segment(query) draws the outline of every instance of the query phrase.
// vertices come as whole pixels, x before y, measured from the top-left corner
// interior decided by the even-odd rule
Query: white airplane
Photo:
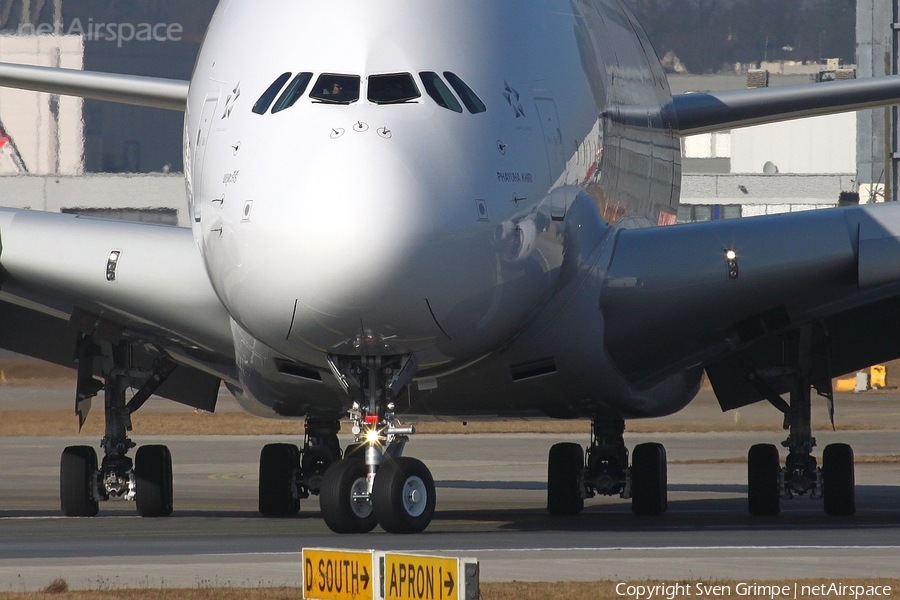
[[[775,445],[754,445],[749,454],[749,511],[761,515],[778,514],[782,497],[821,496],[828,515],[855,512],[852,449],[832,443],[817,463],[810,426],[810,390],[831,398],[831,377],[900,355],[900,207],[889,204],[674,226],[680,191],[680,135],[900,102],[900,77],[673,97],[647,36],[620,0],[475,1],[221,0],[189,82],[10,65],[0,65],[1,85],[186,111],[183,150],[191,230],[17,210],[0,210],[0,347],[78,368],[76,410],[83,422],[93,396],[104,390],[103,460],[88,446],[67,447],[61,459],[61,506],[65,515],[95,516],[100,500],[132,498],[143,517],[172,513],[172,459],[164,446],[142,446],[131,460],[130,416],[152,393],[212,411],[222,381],[248,412],[265,417],[306,417],[304,445],[270,444],[260,454],[259,510],[266,516],[291,515],[310,494],[318,494],[324,520],[334,532],[420,532],[431,522],[436,500],[434,480],[423,462],[401,455],[412,431],[396,415],[539,414],[593,419],[590,445],[557,444],[548,457],[548,510],[554,514],[577,514],[594,494],[629,496],[638,515],[666,511],[666,453],[660,444],[640,444],[630,455],[623,440],[624,420],[669,415],[692,401],[705,369],[724,410],[766,400],[784,411],[788,453],[784,467]],[[342,450],[336,434],[348,413],[357,442]]]

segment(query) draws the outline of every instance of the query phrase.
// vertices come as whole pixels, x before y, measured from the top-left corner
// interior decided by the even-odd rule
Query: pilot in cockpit
[[[331,86],[327,86],[323,89],[322,94],[324,96],[339,96],[342,91],[342,86],[338,81],[334,81]]]

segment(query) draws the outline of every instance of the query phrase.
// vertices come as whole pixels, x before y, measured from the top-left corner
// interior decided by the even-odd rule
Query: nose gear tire
[[[173,486],[172,461],[169,449],[162,445],[147,445],[139,448],[135,456],[134,467],[137,511],[141,517],[165,517],[171,515],[173,508]]]
[[[401,457],[391,460],[386,460],[379,469],[373,486],[372,499],[374,513],[379,525],[386,531],[392,533],[418,533],[427,528],[432,519],[435,507],[436,497],[434,480],[428,468],[419,460],[407,457]]]
[[[284,517],[296,514],[300,508],[300,500],[296,488],[295,475],[300,463],[300,453],[297,445],[280,443],[265,445],[260,453],[259,472],[259,489],[258,510],[265,517]]]
[[[76,517],[92,517],[97,515],[99,511],[99,504],[93,495],[93,483],[98,464],[96,451],[91,446],[69,446],[62,452],[60,467],[60,490],[61,510],[65,516]]]
[[[584,452],[581,446],[576,443],[558,443],[551,447],[548,460],[547,509],[550,514],[560,516],[570,516],[579,514],[584,508],[583,486]]]
[[[354,495],[366,492],[367,467],[363,461],[354,459],[345,459],[334,462],[328,469],[323,478],[319,497],[321,512],[327,526],[335,533],[368,533],[378,525],[370,500],[354,499]]]

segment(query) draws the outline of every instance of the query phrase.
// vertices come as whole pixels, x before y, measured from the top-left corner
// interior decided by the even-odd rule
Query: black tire
[[[419,533],[425,530],[432,520],[436,503],[436,491],[433,478],[428,468],[419,460],[407,457],[392,459],[386,457],[385,462],[380,466],[375,479],[372,496],[372,503],[378,524],[387,532],[400,534]]]
[[[365,460],[366,444],[363,442],[348,445],[343,455],[343,459],[352,459]]]
[[[658,443],[644,443],[636,446],[632,454],[632,512],[637,515],[661,515],[667,510],[667,458],[666,451],[663,445]]]
[[[548,460],[547,497],[547,509],[550,514],[558,516],[570,516],[579,514],[584,508],[583,486],[584,470],[584,450],[578,443],[558,443],[551,447]]]
[[[751,515],[758,516],[777,516],[780,512],[780,502],[779,475],[781,468],[778,448],[772,444],[758,444],[751,447],[748,456],[748,509]]]
[[[261,449],[259,464],[258,509],[261,514],[266,517],[284,517],[296,514],[300,508],[300,501],[296,483],[296,472],[300,465],[300,452],[296,444],[267,444]]]
[[[142,517],[152,518],[170,516],[173,510],[173,484],[172,461],[169,449],[163,445],[147,445],[139,448],[135,456],[134,467],[136,490],[136,505],[138,514]]]
[[[74,517],[92,517],[97,515],[99,511],[99,503],[93,494],[94,480],[97,470],[97,455],[95,450],[88,446],[71,446],[64,449],[61,457],[60,468],[60,492],[61,510],[65,516]]]
[[[824,511],[831,516],[850,516],[856,513],[855,498],[855,485],[854,456],[852,447],[846,444],[837,443],[828,445],[824,448],[822,469],[823,483]]]
[[[337,461],[330,466],[323,479],[319,497],[320,507],[326,525],[335,533],[369,533],[378,523],[370,502],[361,502],[353,499],[354,492],[365,492],[367,468],[363,461],[351,459]]]

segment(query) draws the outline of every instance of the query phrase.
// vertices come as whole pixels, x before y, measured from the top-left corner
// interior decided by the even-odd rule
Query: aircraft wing
[[[811,324],[820,334],[827,372],[818,373],[820,382],[900,355],[900,204],[890,203],[664,227],[618,231],[600,300],[606,326],[605,349],[622,373],[636,386],[649,386],[682,369],[704,365],[723,407],[733,408],[787,391],[789,374],[779,368],[785,334]]]
[[[683,136],[794,119],[872,108],[900,103],[900,75],[888,76],[829,82],[716,92],[692,93],[673,96],[673,107],[678,130]]]
[[[209,410],[214,406],[220,380],[236,382],[230,319],[210,284],[201,256],[189,229],[85,218],[71,215],[0,208],[0,347],[74,368],[78,336],[87,335],[113,342],[121,339],[138,342],[136,360],[166,359],[180,365],[156,394],[187,404]]]
[[[185,111],[189,85],[188,81],[139,76],[104,73],[60,68],[0,63],[0,86],[101,100],[180,111]]]

